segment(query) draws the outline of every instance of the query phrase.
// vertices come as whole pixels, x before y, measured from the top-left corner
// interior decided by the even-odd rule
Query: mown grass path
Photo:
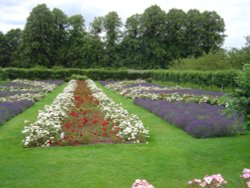
[[[29,148],[23,148],[21,143],[22,137],[21,131],[24,125],[23,123],[26,118],[34,122],[38,112],[43,106],[52,102],[55,96],[63,90],[64,84],[50,94],[42,101],[37,103],[23,113],[10,120],[0,127],[0,187],[27,187],[40,187],[87,188],[129,188],[135,179],[140,178],[146,179],[150,182],[157,188],[181,188],[187,187],[186,182],[196,177],[201,178],[207,174],[221,173],[229,182],[227,187],[232,188],[240,187],[241,179],[239,176],[244,167],[250,168],[250,134],[239,136],[223,138],[201,139],[197,139],[193,138],[174,126],[167,123],[154,115],[139,107],[134,105],[130,99],[126,99],[104,88],[105,93],[116,102],[122,103],[129,112],[137,114],[142,120],[145,126],[149,128],[151,137],[148,144],[95,145],[71,147]]]

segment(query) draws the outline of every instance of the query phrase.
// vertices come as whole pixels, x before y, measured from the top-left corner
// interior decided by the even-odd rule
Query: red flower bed
[[[77,81],[77,87],[74,93],[74,103],[75,105],[70,111],[67,118],[64,120],[64,124],[62,130],[65,136],[57,141],[56,145],[73,145],[86,144],[107,143],[121,143],[121,137],[116,136],[119,130],[112,121],[108,121],[104,119],[104,114],[100,111],[98,106],[99,102],[96,98],[92,97],[91,92],[84,81]]]

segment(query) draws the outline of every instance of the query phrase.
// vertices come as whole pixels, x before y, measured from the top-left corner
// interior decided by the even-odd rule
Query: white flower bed
[[[61,129],[61,122],[64,118],[66,115],[67,110],[68,112],[68,108],[74,105],[73,94],[74,91],[77,85],[75,80],[71,80],[68,84],[68,86],[64,89],[63,93],[59,94],[55,99],[51,105],[46,105],[43,110],[39,111],[38,117],[36,122],[28,126],[25,126],[23,131],[21,132],[23,133],[25,137],[23,141],[24,145],[24,147],[39,146],[48,146],[54,142],[58,137],[62,137],[63,139],[64,134]]]
[[[21,88],[9,87],[7,88],[9,92],[18,91],[23,91],[27,92],[27,93],[23,93],[10,96],[2,97],[0,97],[0,102],[13,101],[30,100],[34,102],[40,100],[44,97],[50,92],[54,90],[57,86],[56,84],[41,82],[37,81],[23,80],[18,79],[11,82],[16,83],[25,84],[31,87],[29,88]],[[29,92],[39,92],[37,93],[28,93]],[[5,88],[1,89],[4,91],[7,89]]]
[[[220,97],[212,97],[204,95],[199,96],[191,94],[183,94],[173,93],[169,94],[165,93],[151,93],[146,91],[169,91],[179,89],[185,89],[179,86],[167,88],[163,88],[156,86],[144,87],[146,86],[135,86],[126,88],[125,86],[129,84],[137,84],[146,82],[142,80],[137,81],[137,80],[134,81],[122,81],[109,84],[105,86],[107,88],[113,91],[115,91],[119,93],[119,94],[132,99],[141,98],[147,98],[155,100],[165,100],[169,102],[180,101],[188,102],[205,103],[223,105],[227,107],[228,103],[220,99]],[[189,88],[184,88],[187,89],[191,89]]]
[[[123,141],[131,141],[135,143],[137,143],[146,142],[146,138],[149,137],[149,133],[147,129],[144,127],[142,122],[136,115],[130,114],[129,114],[127,110],[123,109],[121,105],[116,103],[106,96],[102,90],[98,88],[94,82],[92,80],[88,79],[86,82],[93,94],[92,95],[100,101],[100,106],[101,110],[105,115],[105,119],[109,119],[113,121],[117,126],[119,129],[118,135],[117,136],[121,137]]]
[[[56,84],[43,82],[30,80],[23,80],[17,79],[12,81],[15,83],[18,83],[25,84],[35,87],[37,87],[42,90],[48,92],[50,92],[54,90],[57,86]]]

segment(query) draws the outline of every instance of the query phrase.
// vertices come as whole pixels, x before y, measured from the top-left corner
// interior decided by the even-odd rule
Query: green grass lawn
[[[149,144],[141,144],[95,145],[70,147],[28,148],[23,148],[21,143],[22,137],[21,131],[24,125],[23,122],[27,119],[35,121],[39,109],[43,108],[44,104],[50,104],[53,100],[55,96],[63,90],[64,84],[50,94],[42,101],[37,103],[23,113],[10,120],[0,127],[0,187],[15,188],[53,187],[68,188],[129,188],[135,179],[140,178],[146,179],[157,188],[183,188],[187,187],[186,182],[194,178],[201,178],[207,174],[221,173],[225,179],[229,182],[227,187],[232,188],[242,187],[240,175],[243,168],[250,167],[250,134],[239,136],[222,138],[202,139],[197,139],[193,138],[180,129],[162,120],[156,116],[139,107],[134,105],[130,99],[126,99],[113,92],[104,89],[108,96],[112,97],[114,101],[121,103],[130,112],[138,115],[150,131],[150,136]]]

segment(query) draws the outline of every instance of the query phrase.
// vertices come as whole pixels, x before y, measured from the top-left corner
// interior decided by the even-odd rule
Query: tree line
[[[218,49],[222,46],[225,36],[224,32],[225,28],[224,20],[214,11],[207,11],[201,12],[195,8],[185,12],[179,9],[172,9],[166,12],[156,5],[151,6],[145,10],[142,14],[135,14],[127,18],[126,22],[122,23],[118,13],[113,11],[102,17],[95,17],[88,27],[85,26],[85,21],[82,15],[67,16],[63,11],[57,8],[50,10],[46,4],[41,4],[34,7],[27,20],[24,30],[17,29],[13,29],[5,34],[0,32],[0,67],[28,67],[41,66],[50,68],[57,66],[64,67],[87,68],[114,67],[141,68],[141,69],[156,68],[167,68],[173,60],[192,56],[197,57]]]

